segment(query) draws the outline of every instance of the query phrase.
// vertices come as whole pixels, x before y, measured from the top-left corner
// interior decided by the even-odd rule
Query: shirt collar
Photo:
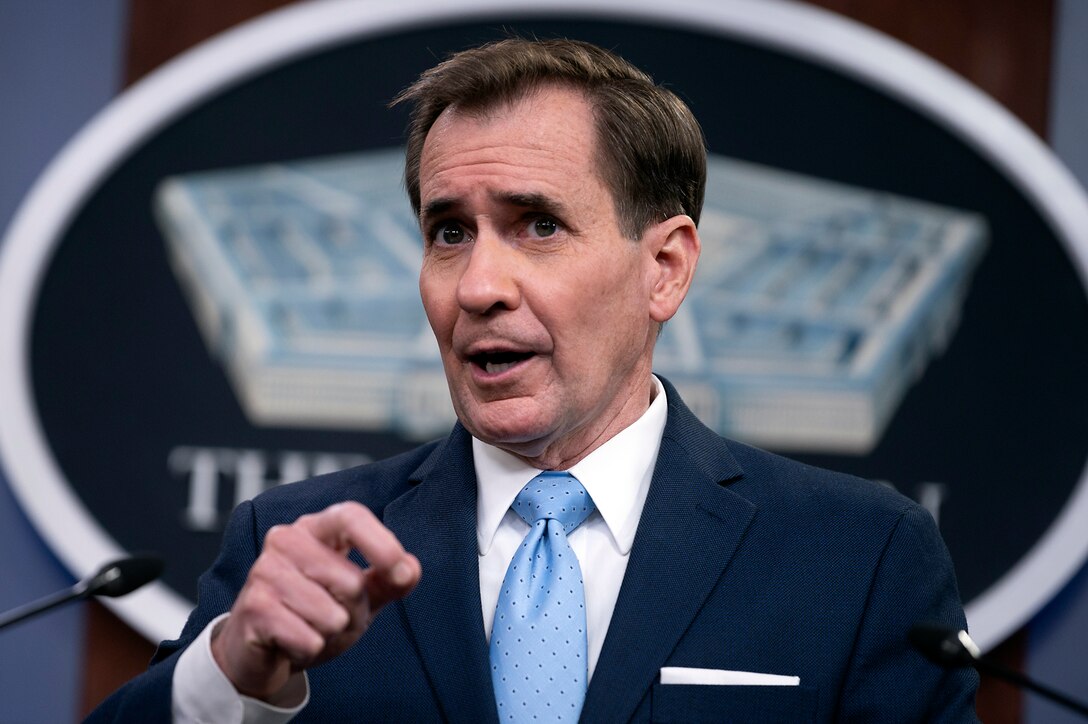
[[[579,479],[593,500],[620,552],[625,555],[630,551],[649,487],[667,417],[667,401],[664,386],[653,376],[655,395],[648,408],[638,420],[614,436],[569,470]],[[489,550],[496,532],[518,493],[528,481],[541,472],[508,452],[473,438],[472,445],[477,482],[477,536],[479,553],[484,556]]]

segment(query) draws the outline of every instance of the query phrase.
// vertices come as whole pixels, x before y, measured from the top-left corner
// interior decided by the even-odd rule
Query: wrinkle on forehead
[[[604,181],[595,162],[596,132],[591,109],[580,93],[571,93],[561,89],[554,95],[539,93],[508,105],[509,112],[482,115],[458,112],[455,108],[447,110],[433,126],[425,142],[421,160],[421,190],[423,196],[434,195],[448,175],[454,174],[459,182],[474,178],[502,179],[526,186],[516,191],[553,195],[569,188],[568,183],[584,169],[599,183]],[[541,107],[540,103],[550,103],[552,107]]]
[[[589,140],[595,159],[600,148],[596,109],[590,97],[580,88],[574,85],[547,81],[527,87],[517,94],[508,98],[488,99],[477,102],[457,102],[446,107],[433,122],[424,143],[424,150],[430,141],[445,134],[453,124],[459,121],[473,122],[481,127],[501,122],[510,117],[529,112],[533,106],[549,101],[556,103],[574,100],[579,102],[589,123]],[[542,145],[542,150],[551,150]]]

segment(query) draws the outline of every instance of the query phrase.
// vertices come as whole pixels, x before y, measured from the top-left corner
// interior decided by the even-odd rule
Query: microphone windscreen
[[[961,631],[943,626],[923,623],[914,625],[908,633],[908,640],[917,650],[933,662],[946,667],[972,666],[976,660],[960,638]]]
[[[91,579],[88,585],[87,595],[114,597],[123,596],[158,578],[164,569],[164,561],[158,556],[151,554],[137,554],[107,564]]]

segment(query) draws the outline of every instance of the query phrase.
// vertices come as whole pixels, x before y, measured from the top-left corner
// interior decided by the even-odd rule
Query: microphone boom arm
[[[70,587],[4,613],[0,615],[0,629],[43,613],[66,603],[87,598],[93,595],[112,597],[122,596],[159,577],[164,567],[162,559],[157,556],[149,554],[138,554],[106,564],[94,574],[76,583]]]

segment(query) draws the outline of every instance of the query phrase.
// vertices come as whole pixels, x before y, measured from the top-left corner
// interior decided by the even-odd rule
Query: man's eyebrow
[[[420,216],[421,220],[444,214],[457,205],[456,199],[450,198],[438,198],[430,201],[425,205],[421,211]]]
[[[565,205],[551,197],[542,194],[532,193],[503,192],[492,194],[492,199],[502,204],[539,211],[550,215],[563,216],[566,209]],[[424,221],[429,218],[440,216],[461,205],[460,201],[454,197],[440,197],[430,201],[423,206],[419,218]]]
[[[546,195],[534,193],[499,193],[493,195],[493,198],[505,204],[539,211],[550,215],[563,216],[566,207],[560,202]]]

